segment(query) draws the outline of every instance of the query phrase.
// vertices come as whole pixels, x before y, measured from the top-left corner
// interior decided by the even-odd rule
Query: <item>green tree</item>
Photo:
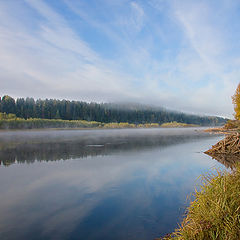
[[[55,116],[55,119],[61,119],[60,114],[58,109]]]
[[[7,95],[6,95],[4,96],[3,97],[1,103],[2,112],[11,113],[15,113],[15,100],[11,97]]]

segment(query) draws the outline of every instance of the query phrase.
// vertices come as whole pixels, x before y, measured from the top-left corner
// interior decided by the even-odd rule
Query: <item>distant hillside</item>
[[[0,100],[0,112],[11,113],[16,114],[17,117],[26,119],[33,118],[51,119],[74,120],[81,120],[94,121],[107,123],[118,122],[116,123],[125,122],[137,124],[152,123],[159,123],[159,124],[176,121],[180,123],[195,124],[203,126],[211,126],[222,125],[228,120],[220,117],[192,115],[178,112],[169,111],[165,109],[138,104],[117,104],[105,103],[99,104],[94,102],[90,103],[78,101],[74,101],[50,99],[40,100],[42,99],[35,100],[32,98],[22,98],[14,99],[6,94]]]

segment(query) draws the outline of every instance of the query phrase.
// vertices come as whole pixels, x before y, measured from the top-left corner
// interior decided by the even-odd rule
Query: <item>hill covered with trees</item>
[[[46,119],[78,120],[94,121],[106,123],[117,123],[124,122],[136,124],[155,123],[161,124],[163,123],[176,121],[180,123],[195,124],[203,126],[208,126],[221,125],[225,123],[227,119],[213,116],[202,116],[187,114],[180,112],[169,111],[165,109],[161,108],[135,104],[126,104],[96,103],[90,103],[79,101],[48,99],[43,100],[41,99],[35,100],[32,98],[21,98],[15,99],[5,94],[0,100],[0,112],[9,114],[10,113],[14,114],[19,118],[27,119],[31,118]]]

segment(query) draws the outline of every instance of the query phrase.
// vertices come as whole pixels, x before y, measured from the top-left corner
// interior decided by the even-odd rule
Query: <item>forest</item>
[[[0,98],[0,112],[8,114],[15,114],[17,118],[26,119],[30,119],[34,118],[39,119],[50,119],[73,120],[81,120],[98,122],[103,123],[122,123],[137,124],[156,123],[160,124],[175,121],[180,123],[193,124],[204,126],[210,126],[221,125],[225,123],[228,119],[212,116],[201,116],[188,114],[180,112],[171,111],[161,108],[136,104],[132,104],[100,103],[76,101],[49,99],[41,100],[43,99],[23,98],[17,98],[16,100],[10,96],[6,95]]]

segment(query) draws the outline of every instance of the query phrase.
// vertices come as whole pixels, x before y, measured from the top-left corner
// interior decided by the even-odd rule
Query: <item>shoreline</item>
[[[18,122],[12,119],[10,124],[4,120],[0,120],[0,132],[7,131],[22,131],[27,130],[25,131],[34,130],[87,130],[110,129],[156,129],[160,128],[164,129],[179,128],[207,128],[202,131],[218,134],[222,132],[214,130],[219,128],[212,128],[212,126],[204,126],[192,124],[181,123],[173,122],[160,124],[158,123],[132,124],[128,123],[103,123],[97,122],[93,124],[90,122],[83,120],[62,120],[42,119],[43,121],[50,122],[50,125],[46,124],[41,124],[38,126],[36,126],[41,119],[36,121],[38,123],[34,123],[28,122],[31,120],[21,120],[21,124],[15,122]],[[82,126],[76,126],[78,125],[84,125]],[[13,123],[14,125],[9,125]],[[69,124],[71,126],[66,126]],[[14,126],[15,124],[18,126]],[[53,125],[60,125],[58,126]]]
[[[231,171],[225,170],[219,171],[214,175],[210,174],[201,176],[202,180],[199,190],[195,190],[193,194],[194,198],[190,203],[186,213],[178,228],[171,233],[156,239],[159,240],[175,240],[194,239],[198,240],[211,239],[240,239],[240,225],[238,220],[240,216],[240,202],[239,198],[240,190],[240,136],[239,132],[240,128],[231,128],[226,125],[224,127],[218,128],[213,128],[205,129],[204,132],[212,134],[222,134],[226,136],[214,145],[208,150],[203,152],[219,162],[220,162],[228,169],[229,167]]]
[[[158,126],[160,127],[118,127],[114,128],[108,127],[81,127],[77,128],[72,127],[60,128],[53,128],[49,127],[41,128],[23,128],[1,129],[0,127],[0,133],[2,132],[6,132],[24,131],[43,131],[68,130],[114,130],[139,129],[183,129],[198,128],[202,131],[207,133],[209,131],[205,131],[208,126],[194,126],[176,127],[164,127]],[[217,132],[214,134],[222,134],[221,132]]]
[[[191,195],[195,198],[190,203],[184,218],[179,225],[173,232],[154,240],[180,240],[193,239],[197,240],[214,239],[229,239],[236,240],[240,238],[240,228],[239,224],[240,210],[240,200],[239,196],[240,192],[240,166],[238,163],[230,172],[226,170],[219,171],[215,174],[210,173],[206,175],[201,176],[201,182],[199,190],[197,190]]]
[[[111,129],[134,128],[180,128],[199,127],[203,126],[204,127],[213,127],[206,124],[206,126],[189,123],[179,122],[175,121],[167,122],[146,122],[142,123],[136,122],[137,123],[121,122],[101,122],[85,120],[70,120],[56,119],[34,118],[30,118],[26,119],[17,117],[13,114],[0,114],[0,130],[14,130],[18,129],[22,130],[27,129]]]

